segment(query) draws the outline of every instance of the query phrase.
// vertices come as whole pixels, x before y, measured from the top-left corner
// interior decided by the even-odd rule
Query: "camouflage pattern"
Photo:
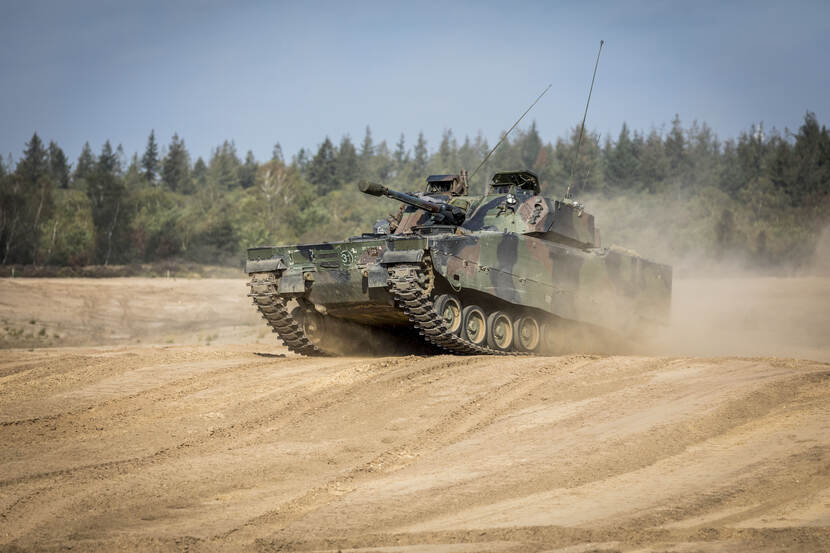
[[[466,194],[466,174],[429,177],[426,194],[407,195],[392,191],[383,193],[407,203],[391,234],[369,233],[340,242],[317,244],[250,248],[248,252],[248,273],[274,272],[279,275],[278,290],[280,297],[300,298],[322,314],[368,325],[406,325],[409,321],[389,292],[390,269],[402,264],[421,264],[432,269],[436,288],[482,305],[485,310],[504,309],[517,313],[527,311],[627,332],[645,320],[664,324],[669,316],[672,275],[671,267],[650,261],[622,248],[602,248],[593,217],[576,202],[542,197],[538,192],[538,178],[530,171],[495,174],[487,195]],[[449,225],[435,213],[462,212],[460,224]]]

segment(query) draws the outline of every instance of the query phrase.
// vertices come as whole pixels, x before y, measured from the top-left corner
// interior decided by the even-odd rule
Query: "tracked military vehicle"
[[[399,213],[375,225],[374,230],[341,242],[300,245],[255,247],[248,250],[246,269],[250,276],[250,296],[269,325],[291,351],[305,355],[331,355],[339,351],[331,335],[362,330],[364,336],[375,330],[404,335],[409,331],[440,351],[458,354],[500,354],[555,353],[563,349],[563,339],[574,328],[606,330],[621,336],[631,335],[645,324],[666,323],[669,314],[672,278],[671,267],[647,260],[623,248],[603,248],[593,218],[578,202],[542,197],[537,175],[530,171],[495,173],[485,195],[471,195],[467,189],[467,174],[429,176],[424,191],[408,195],[374,183],[360,182],[360,190],[370,196],[385,196],[403,202]]]

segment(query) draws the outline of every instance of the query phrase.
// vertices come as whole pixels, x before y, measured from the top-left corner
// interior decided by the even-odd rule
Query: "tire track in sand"
[[[576,369],[598,358],[597,356],[578,356],[556,359],[538,370],[523,371],[524,368],[537,368],[541,358],[522,358],[512,361],[510,368],[517,373],[505,383],[474,396],[444,415],[413,438],[386,450],[367,461],[351,468],[335,478],[326,481],[274,509],[245,522],[242,526],[217,536],[220,540],[232,536],[236,539],[241,538],[240,533],[250,533],[260,526],[283,526],[329,503],[368,480],[403,469],[421,456],[446,444],[451,443],[468,433],[473,429],[493,420],[504,410],[506,405],[531,392],[538,384],[538,380],[567,369]],[[462,358],[446,367],[462,365],[467,369],[494,367],[503,368],[503,364],[488,357]]]

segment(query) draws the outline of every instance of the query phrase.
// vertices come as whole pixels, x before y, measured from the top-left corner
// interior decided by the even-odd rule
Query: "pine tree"
[[[361,146],[360,155],[361,160],[365,162],[374,154],[374,149],[371,131],[370,127],[367,124],[365,131],[365,135]]]
[[[530,169],[534,169],[542,146],[542,141],[537,129],[535,120],[527,132],[523,134],[519,142],[518,146],[521,158],[522,168]]]
[[[196,191],[204,189],[207,183],[207,166],[202,157],[200,156],[195,163],[191,175]]]
[[[428,155],[427,144],[423,134],[423,132],[419,132],[418,138],[414,149],[413,168],[413,172],[417,177],[424,176],[425,178],[426,169],[428,161]]]
[[[73,176],[73,185],[77,188],[86,189],[86,182],[93,172],[95,167],[95,159],[90,146],[86,141],[79,156]]]
[[[336,186],[337,171],[336,166],[336,154],[335,149],[330,139],[327,136],[308,165],[308,178],[311,183],[317,186],[320,193],[325,194],[333,190]]]
[[[814,113],[808,111],[796,137],[793,149],[793,160],[794,178],[789,192],[794,204],[798,206],[818,203],[819,199],[830,194],[830,133],[826,127],[819,125]]]
[[[686,166],[686,143],[678,113],[672,121],[672,127],[664,142],[664,147],[670,170],[672,176],[680,176],[685,172]]]
[[[451,130],[446,128],[443,133],[441,142],[439,146],[438,157],[439,163],[442,171],[451,172],[456,169],[455,165],[455,160],[457,148],[457,144]]]
[[[162,163],[161,179],[165,186],[173,192],[188,193],[192,192],[190,178],[190,158],[183,140],[182,141],[177,134],[173,134],[168,151]]]
[[[118,159],[108,139],[102,148],[93,172],[87,179],[87,193],[92,203],[92,214],[96,232],[96,259],[107,266],[113,257],[113,251],[125,253],[126,248],[122,249],[116,247],[121,241],[123,230],[127,228],[127,222],[123,212],[124,208],[124,189],[123,180],[117,175]]]
[[[398,167],[399,172],[403,167],[409,160],[409,155],[405,145],[405,137],[402,132],[396,145],[396,149],[394,153],[394,157]]]
[[[156,143],[153,129],[149,135],[147,145],[141,162],[145,177],[149,183],[155,183],[159,170],[159,155],[157,143]]]
[[[360,174],[356,149],[348,136],[344,136],[339,146],[336,159],[335,179],[339,186],[356,181]]]
[[[35,132],[26,146],[23,157],[19,163],[17,169],[17,173],[22,179],[26,186],[37,186],[38,181],[49,175],[48,153],[44,146],[42,140]]]
[[[19,252],[27,250],[25,242],[25,215],[28,197],[22,185],[21,180],[15,173],[8,173],[11,169],[11,159],[4,169],[5,176],[0,177],[0,257],[3,265],[20,261],[17,257]]]
[[[309,162],[307,149],[303,148],[300,148],[296,155],[292,157],[292,166],[298,170],[302,174],[307,177],[308,166]]]
[[[49,172],[51,177],[56,185],[63,189],[69,188],[70,174],[70,167],[67,158],[63,151],[54,141],[50,141],[49,148]]]
[[[453,169],[456,171],[462,169],[472,170],[477,164],[477,152],[475,147],[469,136],[465,136],[464,141],[457,154],[458,162],[457,167]]]
[[[117,162],[116,169],[116,174],[119,176],[123,176],[127,168],[127,157],[124,150],[123,146],[119,143],[115,151],[116,158]]]
[[[609,187],[626,190],[632,188],[639,169],[639,161],[635,153],[627,124],[624,121],[617,141],[615,145],[606,147],[606,180]]]
[[[571,184],[571,193],[600,192],[605,187],[604,173],[602,165],[602,152],[599,142],[599,136],[594,132],[585,131],[580,150],[578,147],[580,130],[580,126],[576,126],[571,130],[570,141],[558,139],[554,150],[556,160],[563,169],[563,176],[562,180]]]
[[[134,153],[126,170],[123,177],[126,190],[134,190],[143,186],[146,182],[138,155]]]
[[[656,129],[652,129],[644,142],[640,156],[640,162],[638,174],[638,179],[642,185],[649,191],[654,192],[662,189],[665,181],[669,173],[669,162],[667,158],[662,138]]]
[[[48,219],[51,215],[54,206],[53,193],[53,182],[50,173],[48,152],[39,136],[35,132],[26,146],[24,154],[16,169],[16,176],[20,185],[19,190],[24,196],[20,206],[23,211],[21,221],[22,227],[28,230],[22,236],[19,245],[27,254],[27,260],[35,264],[39,262],[38,255],[41,222]]]
[[[724,142],[723,152],[720,157],[720,169],[718,173],[718,187],[732,197],[737,198],[740,191],[746,182],[744,178],[737,151],[737,147],[734,140],[730,139]]]
[[[686,180],[686,185],[707,185],[716,181],[719,170],[719,155],[721,146],[717,136],[705,122],[700,124],[695,120],[688,132],[688,172]]]
[[[239,172],[240,184],[243,189],[247,189],[254,186],[258,165],[252,151],[248,150],[244,163],[240,168]]]
[[[767,168],[768,175],[776,187],[783,190],[790,188],[795,179],[792,144],[774,131],[770,141],[770,146],[765,165]]]
[[[284,157],[282,147],[280,143],[281,142],[277,142],[273,148],[271,160],[274,161],[284,162]]]
[[[229,190],[239,187],[240,181],[239,174],[241,163],[237,155],[236,148],[234,142],[225,140],[220,148],[215,149],[208,164],[208,179],[209,183],[214,183],[218,186],[220,190]]]
[[[394,162],[390,154],[386,141],[384,140],[379,143],[376,147],[371,166],[372,168],[369,174],[370,178],[383,182],[387,182],[392,178],[394,171]]]

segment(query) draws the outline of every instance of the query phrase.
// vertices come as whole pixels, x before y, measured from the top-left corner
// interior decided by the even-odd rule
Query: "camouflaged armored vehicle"
[[[249,249],[246,270],[250,275],[251,296],[260,312],[289,349],[304,355],[327,355],[338,351],[326,341],[334,329],[353,329],[417,331],[425,341],[443,351],[461,354],[555,353],[563,347],[562,339],[572,327],[607,329],[626,336],[645,323],[665,323],[669,314],[672,276],[671,267],[652,262],[620,248],[602,248],[593,216],[572,200],[556,200],[540,195],[539,178],[531,171],[495,173],[485,196],[468,194],[466,174],[429,176],[423,193],[406,194],[362,181],[359,189],[369,195],[391,197],[404,203],[396,215],[375,225],[374,231],[340,242],[303,245],[257,247]]]

